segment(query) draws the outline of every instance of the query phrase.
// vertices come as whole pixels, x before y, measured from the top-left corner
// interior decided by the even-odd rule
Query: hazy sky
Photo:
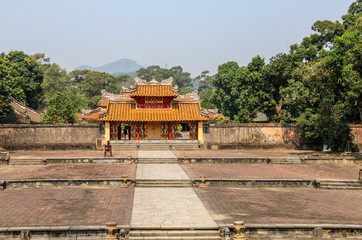
[[[287,52],[291,44],[301,42],[302,38],[312,33],[311,26],[316,20],[340,20],[342,15],[346,13],[353,0],[184,0],[131,0],[127,1],[115,0],[8,0],[0,0],[0,52],[7,52],[11,50],[20,50],[30,54],[41,52],[69,71],[80,65],[99,66],[123,58],[133,59],[143,66],[158,65],[165,68],[166,62],[168,67],[179,65],[194,76],[205,70],[215,73],[219,65],[228,61],[236,61],[241,65],[246,65],[254,56],[259,55],[267,59],[280,52]]]

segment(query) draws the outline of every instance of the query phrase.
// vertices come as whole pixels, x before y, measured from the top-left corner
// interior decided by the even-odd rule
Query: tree
[[[159,66],[154,65],[146,68],[142,68],[137,71],[137,76],[142,79],[149,81],[151,81],[154,76],[156,80],[159,81],[172,77],[173,79],[173,85],[177,85],[180,89],[184,88],[188,88],[192,87],[190,73],[186,72],[183,71],[182,67],[178,66],[172,67],[171,69],[167,69],[159,67]]]
[[[350,6],[347,14],[342,16],[344,26],[347,28],[348,28],[351,26],[355,25],[356,19],[361,15],[362,9],[362,0],[358,0],[354,2],[350,5]]]
[[[264,59],[259,56],[255,56],[247,67],[239,67],[237,63],[231,62],[219,66],[218,72],[213,83],[215,87],[213,94],[212,100],[216,107],[220,109],[223,114],[230,117],[231,120],[242,122],[249,122],[254,118],[258,112],[263,112],[269,104],[269,100],[270,84],[264,81],[264,72],[265,66]]]
[[[16,99],[21,102],[24,102],[26,98],[25,94],[21,86],[21,80],[20,75],[18,71],[18,66],[11,61],[9,59],[7,55],[2,54],[0,57],[0,117],[4,117],[11,111],[11,107],[10,102],[12,97]]]
[[[120,90],[115,77],[107,73],[87,70],[75,70],[70,73],[69,82],[69,86],[75,87],[85,94],[85,95],[89,100],[89,107],[94,108],[98,107],[98,103],[101,98],[101,90],[105,89],[106,91],[114,93],[118,93]]]
[[[43,92],[41,85],[43,81],[43,73],[40,65],[38,61],[30,56],[26,55],[24,52],[18,51],[10,51],[7,55],[2,52],[1,57],[5,57],[11,62],[17,66],[17,73],[21,81],[17,83],[20,85],[18,87],[22,89],[25,95],[25,103],[32,108],[36,109],[40,106],[42,102],[44,97]]]
[[[209,71],[204,71],[194,79],[197,81],[199,86],[198,89],[198,94],[200,98],[201,106],[202,107],[206,109],[212,109],[217,107],[212,103],[212,100],[211,100],[214,87],[213,82],[215,78],[215,76],[211,76],[209,75]]]
[[[53,63],[51,64],[46,64],[42,65],[42,66],[44,73],[44,79],[42,85],[41,85],[43,89],[44,93],[45,99],[44,98],[45,103],[49,103],[50,99],[58,92],[65,90],[66,86],[67,75],[66,70],[61,68],[58,64]]]
[[[77,119],[75,114],[75,110],[73,106],[73,103],[69,97],[66,93],[57,93],[50,101],[45,115],[43,119],[43,123],[48,124],[72,123],[76,123]]]
[[[69,98],[69,99],[73,106],[76,113],[81,113],[82,111],[82,109],[89,109],[89,104],[90,100],[86,97],[84,93],[83,93],[78,89],[74,87],[70,87],[63,91]]]
[[[269,96],[270,94],[269,104],[265,111],[272,121],[277,122],[287,122],[291,121],[290,116],[285,108],[283,100],[280,93],[281,89],[285,88],[288,84],[288,80],[291,79],[294,68],[297,66],[293,59],[291,54],[285,54],[280,53],[270,58],[270,63],[265,67],[264,72],[264,79],[265,83],[269,85]]]
[[[239,107],[236,103],[237,98],[237,90],[233,91],[233,82],[235,78],[237,70],[239,69],[239,65],[235,62],[229,62],[223,64],[218,67],[218,72],[215,77],[213,84],[215,86],[215,90],[212,96],[212,101],[215,105],[224,115],[229,116],[233,120],[239,109]],[[232,94],[232,90],[235,94]]]

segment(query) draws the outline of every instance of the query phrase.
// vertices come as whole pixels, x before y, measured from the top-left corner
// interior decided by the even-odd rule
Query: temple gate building
[[[184,95],[179,95],[177,86],[173,87],[171,78],[158,82],[154,79],[149,82],[135,77],[135,85],[128,88],[122,88],[120,95],[116,95],[105,92],[102,93],[103,97],[100,105],[102,109],[99,114],[99,121],[104,122],[105,126],[105,141],[112,140],[177,140],[180,136],[178,128],[181,123],[189,132],[188,139],[193,140],[198,140],[203,144],[203,123],[209,120],[206,115],[202,113],[199,99],[196,90],[192,93]]]

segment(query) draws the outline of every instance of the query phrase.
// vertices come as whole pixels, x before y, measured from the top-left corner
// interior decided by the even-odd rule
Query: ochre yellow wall
[[[110,140],[110,122],[105,122],[105,136],[104,141],[106,142]]]
[[[203,122],[198,122],[198,139],[202,145],[204,142],[203,127]]]

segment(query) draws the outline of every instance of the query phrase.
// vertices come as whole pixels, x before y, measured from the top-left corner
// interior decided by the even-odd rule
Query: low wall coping
[[[74,124],[0,124],[0,128],[69,128],[73,127],[90,128],[99,128],[100,125],[103,125],[101,124],[91,124],[87,123],[87,124],[76,123]]]
[[[0,227],[0,232],[14,232],[29,231],[33,232],[52,231],[90,231],[105,230],[106,226],[107,225],[94,225],[92,226],[34,226],[14,227]],[[130,225],[117,225],[118,230],[119,229],[130,229]]]
[[[355,224],[296,224],[290,223],[292,224],[286,223],[265,224],[245,223],[246,228],[252,228],[256,229],[260,228],[271,229],[276,229],[280,228],[291,229],[295,228],[304,229],[313,229],[318,227],[326,229],[362,229],[362,225]],[[227,224],[223,225],[220,225],[220,227],[224,227],[233,228],[233,224]]]

